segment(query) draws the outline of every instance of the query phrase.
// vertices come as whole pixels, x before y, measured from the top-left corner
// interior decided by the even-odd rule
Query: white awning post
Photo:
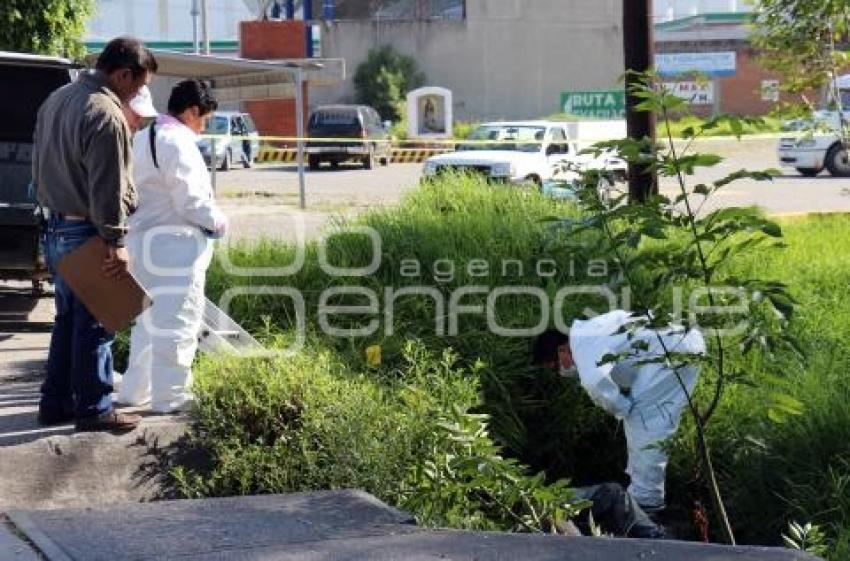
[[[210,143],[211,155],[210,159],[211,165],[211,183],[214,194],[217,190],[217,178],[216,174],[217,166],[217,160],[216,156],[217,152],[216,145],[216,138],[213,136]]]
[[[305,175],[304,164],[304,122],[303,99],[303,80],[302,69],[299,65],[295,69],[296,85],[295,83],[296,123],[297,149],[297,157],[299,184],[299,193],[300,207],[302,210],[306,209]]]
[[[201,12],[202,30],[204,49],[204,54],[209,55],[211,51],[210,50],[209,22],[208,19],[209,15],[208,10],[207,0],[201,0]]]

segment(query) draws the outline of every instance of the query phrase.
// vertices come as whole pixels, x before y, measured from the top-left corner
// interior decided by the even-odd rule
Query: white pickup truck
[[[842,127],[837,111],[818,111],[813,114],[813,125],[817,128],[828,132],[817,132],[796,137],[784,137],[780,139],[778,151],[779,160],[783,166],[793,167],[804,176],[813,177],[817,175],[825,168],[835,177],[850,177],[850,161],[848,157],[848,151],[843,145],[840,137],[836,132]],[[850,112],[845,112],[845,122],[850,123]]]
[[[471,134],[467,142],[460,141],[455,151],[431,157],[424,164],[423,174],[426,179],[435,177],[443,173],[453,171],[479,173],[493,180],[516,183],[530,183],[541,185],[552,177],[565,161],[575,162],[580,168],[596,169],[603,168],[624,175],[627,167],[623,160],[612,155],[604,155],[597,158],[579,153],[578,145],[568,137],[568,123],[544,121],[523,121],[519,122],[494,122],[481,124]]]

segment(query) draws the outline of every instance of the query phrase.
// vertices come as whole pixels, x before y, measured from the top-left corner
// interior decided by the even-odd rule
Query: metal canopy
[[[296,70],[301,68],[303,80],[315,86],[326,86],[338,84],[345,79],[345,62],[343,58],[323,59],[302,59],[256,60],[233,57],[197,54],[163,50],[151,50],[158,63],[157,76],[180,77],[191,77],[208,80],[214,89],[247,88],[261,86],[272,86],[291,85],[295,83]],[[99,53],[92,53],[88,58],[90,64],[94,62]]]
[[[83,66],[70,60],[64,58],[23,53],[0,51],[0,64],[7,65],[20,65],[50,67],[65,68],[73,69],[74,68],[80,68]]]

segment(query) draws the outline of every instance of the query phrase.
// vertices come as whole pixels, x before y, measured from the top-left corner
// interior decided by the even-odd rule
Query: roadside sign
[[[736,53],[732,50],[722,52],[682,53],[674,53],[656,54],[655,59],[656,73],[661,76],[674,76],[697,72],[713,77],[731,76],[735,75],[737,70],[736,61]]]
[[[564,113],[607,120],[625,119],[625,90],[599,90],[597,91],[577,91],[561,93],[561,108]]]
[[[771,102],[776,102],[780,101],[780,84],[778,80],[762,80],[761,85],[761,97],[762,101]]]
[[[714,102],[714,84],[709,82],[683,81],[681,82],[665,82],[663,85],[667,91],[693,105],[712,105]]]

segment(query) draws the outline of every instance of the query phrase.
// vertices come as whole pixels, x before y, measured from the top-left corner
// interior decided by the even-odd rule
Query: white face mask
[[[559,367],[559,375],[565,378],[574,378],[578,376],[577,368],[573,365],[572,367],[566,368],[562,366]]]

